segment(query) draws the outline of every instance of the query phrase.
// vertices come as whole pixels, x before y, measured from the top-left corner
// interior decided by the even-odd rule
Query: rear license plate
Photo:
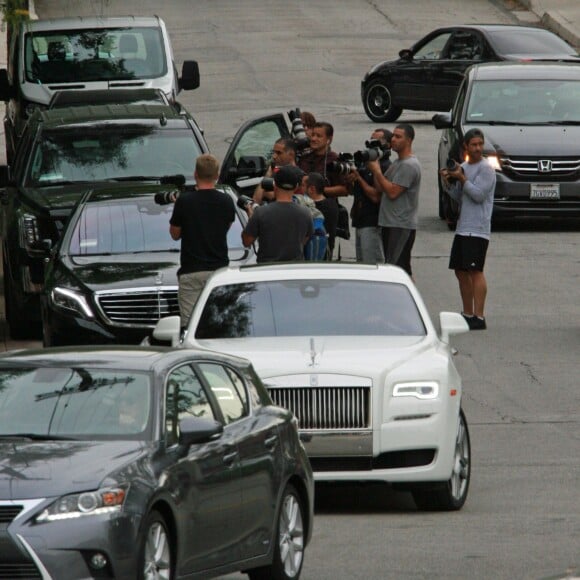
[[[545,200],[560,200],[560,193],[559,184],[537,184],[532,183],[531,186],[530,195],[530,199]]]

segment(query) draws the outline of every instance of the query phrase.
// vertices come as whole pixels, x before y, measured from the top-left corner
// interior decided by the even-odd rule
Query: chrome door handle
[[[264,443],[267,448],[271,450],[271,449],[275,448],[278,438],[277,434],[272,436],[267,438]]]
[[[223,461],[225,465],[231,466],[233,463],[239,452],[235,451],[234,452],[233,452],[223,455]]]

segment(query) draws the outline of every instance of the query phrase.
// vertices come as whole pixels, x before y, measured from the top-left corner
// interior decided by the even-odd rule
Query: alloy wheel
[[[279,547],[281,562],[284,571],[288,578],[293,578],[300,572],[304,551],[304,529],[301,508],[298,499],[292,494],[288,494],[284,499],[280,515],[279,534]]]

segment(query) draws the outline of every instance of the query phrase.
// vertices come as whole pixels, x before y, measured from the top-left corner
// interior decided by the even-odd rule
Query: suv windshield
[[[426,331],[414,300],[407,288],[401,284],[348,280],[305,280],[299,280],[225,285],[213,289],[205,306],[195,334],[198,339],[289,336],[397,336],[403,335],[422,336]]]
[[[26,185],[34,187],[70,182],[107,180],[135,176],[159,176],[181,174],[191,177],[195,161],[201,150],[191,131],[187,129],[158,128],[152,125],[120,125],[105,123],[101,125],[79,126],[71,128],[42,131],[40,140],[35,144],[28,167]]]
[[[0,368],[0,437],[25,436],[34,439],[69,438],[80,439],[143,438],[150,429],[151,417],[151,387],[149,374],[133,371],[93,369],[82,367],[61,368],[23,367],[23,368]]]
[[[79,30],[65,30],[28,33],[25,38],[24,58],[26,79],[31,82],[43,84],[58,83],[77,83],[107,80],[124,80],[157,78],[167,74],[167,69],[164,46],[161,30],[155,27],[111,28]]]
[[[580,123],[580,81],[568,80],[507,80],[474,81],[466,115],[466,122],[480,124],[537,124]]]

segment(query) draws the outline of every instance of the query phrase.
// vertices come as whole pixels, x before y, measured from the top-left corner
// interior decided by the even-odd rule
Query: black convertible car
[[[314,485],[310,465],[297,433],[296,420],[289,411],[274,406],[249,361],[212,352],[184,349],[111,347],[78,349],[80,347],[11,352],[0,356],[0,578],[73,579],[85,578],[148,579],[208,578],[241,569],[253,579],[298,579],[312,529]]]
[[[535,27],[493,24],[489,25],[463,25],[441,28],[433,31],[410,48],[400,51],[398,60],[381,62],[370,69],[363,79],[361,89],[362,102],[367,116],[374,122],[394,122],[404,109],[446,111],[451,109],[464,72],[469,65],[485,62],[508,61],[551,60],[580,62],[580,56],[574,48],[550,31]]]

